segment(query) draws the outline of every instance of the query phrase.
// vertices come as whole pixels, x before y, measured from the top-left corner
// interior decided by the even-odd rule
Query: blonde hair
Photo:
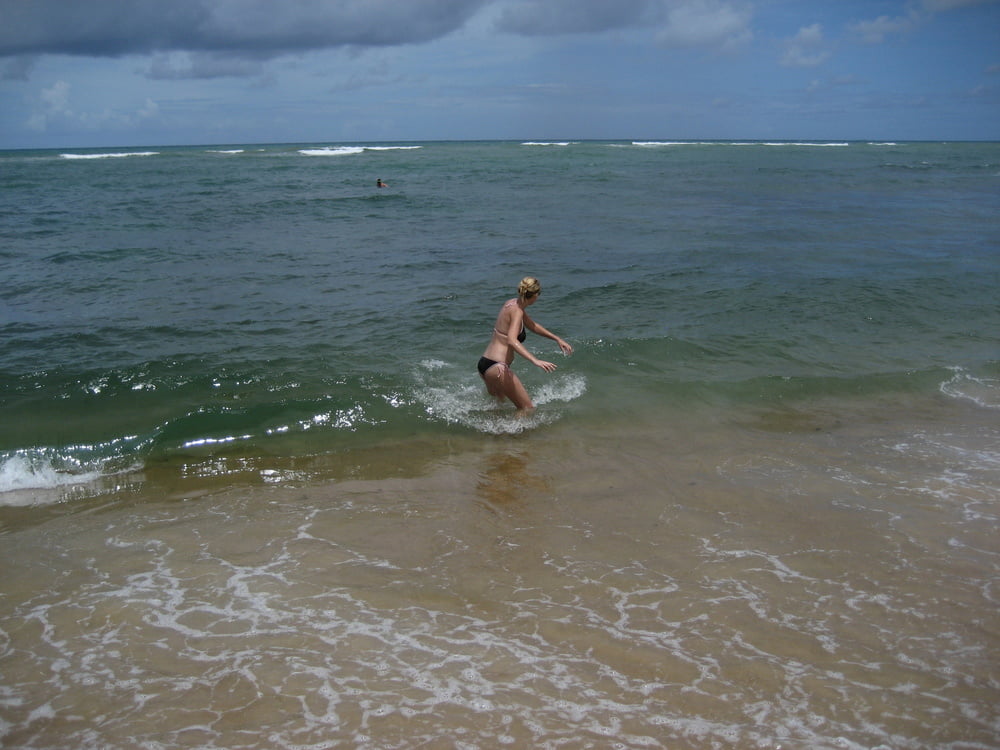
[[[540,292],[541,288],[539,281],[535,278],[530,276],[522,279],[518,287],[518,293],[521,298],[532,297],[536,295]]]

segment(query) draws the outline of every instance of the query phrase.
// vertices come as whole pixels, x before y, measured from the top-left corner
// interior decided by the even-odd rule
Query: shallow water
[[[673,423],[580,436],[563,423],[519,438],[500,437],[456,447],[416,477],[322,481],[266,472],[255,485],[166,491],[51,519],[4,536],[5,565],[19,574],[4,577],[5,746],[200,747],[595,747],[922,748],[994,746],[1000,727],[996,698],[998,455],[978,448],[984,428],[996,442],[995,424],[965,426],[941,419],[954,405],[929,402],[910,420],[888,411],[761,415],[756,424]]]

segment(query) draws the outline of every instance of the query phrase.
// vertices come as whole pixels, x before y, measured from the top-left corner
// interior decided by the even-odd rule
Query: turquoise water
[[[841,394],[932,391],[962,375],[991,409],[997,406],[1000,256],[1000,145],[987,143],[626,143],[434,143],[351,146],[290,145],[4,153],[0,156],[2,229],[0,318],[0,489],[69,481],[76,475],[108,474],[189,452],[297,455],[372,445],[415,434],[445,435],[520,430],[527,425],[490,414],[474,369],[497,309],[527,273],[541,278],[546,292],[534,313],[541,322],[573,342],[577,353],[551,378],[519,369],[545,407],[528,427],[569,416],[585,426],[622,411],[653,412],[691,402],[733,405]],[[528,343],[550,359],[554,348],[537,339]]]

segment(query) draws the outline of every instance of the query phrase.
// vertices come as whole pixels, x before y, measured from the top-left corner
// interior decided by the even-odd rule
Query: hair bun
[[[522,279],[518,287],[518,293],[520,297],[533,296],[540,292],[540,283],[536,278],[528,276]]]

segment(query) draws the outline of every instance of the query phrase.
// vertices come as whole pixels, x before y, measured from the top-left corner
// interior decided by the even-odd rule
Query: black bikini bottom
[[[485,376],[486,371],[491,367],[497,364],[503,364],[503,363],[483,357],[481,357],[478,363],[477,368],[481,376]]]

